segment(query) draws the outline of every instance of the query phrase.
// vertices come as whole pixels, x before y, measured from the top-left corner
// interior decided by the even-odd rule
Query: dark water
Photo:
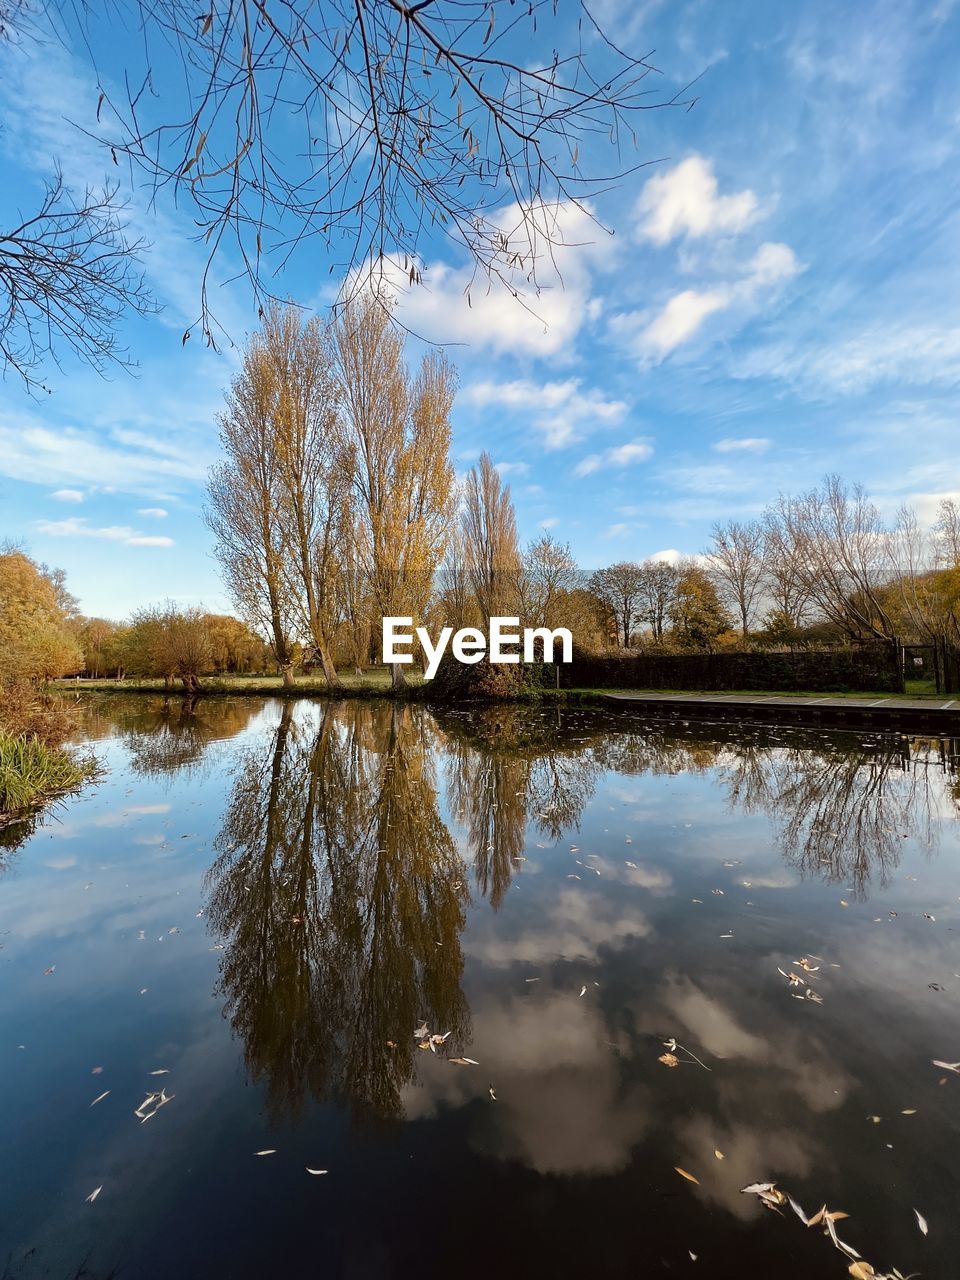
[[[951,1278],[959,1273],[960,1076],[931,1063],[960,1061],[960,877],[956,743],[889,736],[656,723],[629,713],[514,709],[439,715],[391,704],[212,701],[198,706],[109,699],[86,708],[84,733],[110,772],[32,832],[7,830],[0,858],[0,1269],[3,1277],[210,1276],[845,1277],[850,1260],[817,1228],[764,1208],[744,1184],[773,1180],[810,1214],[822,1205],[851,1214],[835,1230],[878,1270]],[[449,1033],[435,1053],[418,1041]]]

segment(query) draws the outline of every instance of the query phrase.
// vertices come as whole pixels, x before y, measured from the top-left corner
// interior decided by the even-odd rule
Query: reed
[[[0,820],[24,813],[49,800],[76,790],[96,775],[98,767],[93,757],[76,755],[57,747],[50,747],[35,737],[0,735]]]

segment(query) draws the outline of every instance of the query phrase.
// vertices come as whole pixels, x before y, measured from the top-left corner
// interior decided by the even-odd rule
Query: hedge
[[[698,654],[616,654],[597,656],[576,650],[573,662],[561,667],[561,686],[567,688],[627,688],[718,691],[850,692],[854,691],[900,693],[904,690],[898,650],[893,645],[837,650],[804,650],[791,653],[762,651],[732,651]]]

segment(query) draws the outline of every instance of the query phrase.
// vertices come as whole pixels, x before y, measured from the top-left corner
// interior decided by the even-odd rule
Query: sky
[[[780,493],[803,492],[830,470],[863,484],[886,515],[906,500],[929,523],[942,497],[960,498],[960,433],[956,425],[960,371],[960,184],[960,3],[948,0],[839,6],[808,0],[784,7],[755,0],[719,5],[700,0],[595,0],[593,10],[624,46],[653,54],[665,97],[697,78],[694,109],[644,112],[637,129],[638,159],[649,163],[593,202],[597,221],[564,209],[560,275],[526,308],[500,289],[463,296],[470,269],[465,252],[441,238],[425,244],[424,283],[401,297],[400,318],[416,335],[444,343],[461,379],[453,414],[455,467],[461,474],[487,449],[511,487],[523,542],[546,531],[572,548],[582,566],[702,552],[716,521],[754,517]],[[229,339],[218,353],[180,339],[197,313],[202,252],[189,213],[127,190],[129,226],[152,242],[144,266],[162,312],[124,321],[121,335],[140,368],[102,378],[69,358],[48,373],[51,394],[32,398],[9,372],[0,384],[0,536],[21,541],[38,560],[63,568],[85,614],[119,618],[162,598],[229,611],[202,516],[205,474],[218,457],[216,416],[256,313],[239,285],[219,289],[214,309]],[[95,135],[96,79],[83,53],[46,43],[0,51],[0,216],[32,208],[55,161],[76,187],[117,176]],[[308,307],[322,308],[331,296],[330,265],[316,244],[273,286]]]

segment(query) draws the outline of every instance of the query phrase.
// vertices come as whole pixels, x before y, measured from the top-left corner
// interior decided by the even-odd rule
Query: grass
[[[201,678],[202,695],[307,696],[326,694],[329,690],[322,677],[304,676],[296,677],[292,686],[285,686],[280,675],[229,675]],[[138,678],[121,681],[84,679],[53,682],[52,688],[64,691],[88,691],[102,693],[147,693],[182,697],[185,692],[179,683],[168,688],[162,679]],[[370,695],[390,692],[390,672],[385,668],[373,668],[358,676],[352,671],[339,673],[342,693]],[[410,689],[417,689],[424,684],[419,670],[404,674]]]
[[[73,792],[96,775],[98,767],[93,757],[77,756],[61,748],[46,745],[34,737],[0,735],[0,822],[19,817],[51,799]]]

